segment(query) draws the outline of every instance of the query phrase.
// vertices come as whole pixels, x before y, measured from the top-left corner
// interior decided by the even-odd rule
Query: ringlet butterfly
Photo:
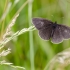
[[[35,26],[39,31],[39,34],[42,39],[47,40],[51,39],[51,42],[57,44],[62,42],[64,38],[65,39],[69,39],[70,37],[70,27],[64,25],[58,24],[56,23],[58,22],[53,22],[49,20],[41,18],[33,18],[32,21]]]

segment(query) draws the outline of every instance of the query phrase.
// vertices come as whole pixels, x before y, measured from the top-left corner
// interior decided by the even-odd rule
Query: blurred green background
[[[26,3],[26,4],[23,9],[19,12],[19,16],[16,21],[14,27],[13,25],[12,30],[15,34],[15,32],[22,29],[23,28],[27,28],[31,26],[32,26],[31,18],[35,17],[39,17],[48,19],[54,22],[57,21],[58,24],[64,24],[68,26],[70,26],[70,4],[69,0],[29,0],[29,2],[26,1],[28,0],[1,0],[0,3],[0,18],[2,18],[3,14],[5,18],[0,22],[0,39],[2,39],[2,37],[6,29],[13,17],[21,7],[23,5]],[[5,57],[0,58],[2,59],[12,63],[14,64],[12,65],[25,67],[26,70],[44,70],[44,69],[46,66],[55,55],[60,52],[70,47],[70,41],[68,40],[64,40],[62,43],[58,44],[54,44],[50,42],[52,41],[45,41],[41,39],[38,35],[38,30],[35,30],[31,32],[27,32],[17,37],[9,42],[5,45],[5,49],[7,49],[9,46],[11,49],[11,53]],[[8,66],[4,66],[0,65],[0,70],[21,70],[19,69],[15,69]],[[11,5],[9,9],[8,8],[8,6],[9,2]],[[8,12],[7,14],[6,11],[8,9],[8,11]],[[5,17],[5,14],[4,13],[6,13],[6,15]]]

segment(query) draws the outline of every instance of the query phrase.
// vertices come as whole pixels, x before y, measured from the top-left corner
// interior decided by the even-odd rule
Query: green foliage
[[[39,17],[48,19],[54,22],[57,21],[58,24],[64,24],[69,26],[70,20],[70,4],[69,0],[3,0],[1,1],[0,2],[0,58],[1,56],[0,61],[1,61],[0,64],[3,64],[0,66],[0,70],[11,70],[16,68],[16,70],[20,70],[25,68],[27,70],[58,70],[56,69],[63,70],[70,70],[69,64],[70,62],[70,57],[69,53],[70,49],[66,51],[62,52],[60,52],[70,47],[70,41],[68,40],[64,40],[62,43],[58,44],[54,44],[49,41],[45,41],[41,39],[38,35],[38,31],[36,30],[32,24],[32,18],[35,17]],[[8,50],[9,47],[12,50]],[[7,62],[2,62],[4,60]],[[13,63],[13,65],[10,64]],[[59,59],[58,61],[56,60]],[[3,66],[6,65],[8,66]],[[19,17],[18,15],[19,13]],[[58,56],[57,54],[58,52]]]

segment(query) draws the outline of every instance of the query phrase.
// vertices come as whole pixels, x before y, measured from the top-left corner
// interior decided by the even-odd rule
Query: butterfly
[[[34,25],[37,29],[39,32],[40,37],[45,40],[47,40],[51,39],[51,42],[55,44],[59,44],[60,43],[65,39],[69,39],[70,37],[70,27],[64,25],[58,24],[56,23],[58,22],[53,22],[49,20],[42,18],[32,18],[32,21]]]

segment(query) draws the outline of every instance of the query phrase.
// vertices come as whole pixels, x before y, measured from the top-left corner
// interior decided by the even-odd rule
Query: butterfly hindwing
[[[60,25],[61,32],[64,39],[69,39],[70,37],[70,27],[64,25]]]
[[[61,33],[59,25],[58,24],[54,31],[53,35],[51,39],[52,42],[57,44],[61,42],[62,42],[63,38],[62,34]]]
[[[52,25],[49,26],[44,28],[40,30],[39,29],[39,34],[41,38],[45,40],[49,40],[51,36],[52,29]]]

